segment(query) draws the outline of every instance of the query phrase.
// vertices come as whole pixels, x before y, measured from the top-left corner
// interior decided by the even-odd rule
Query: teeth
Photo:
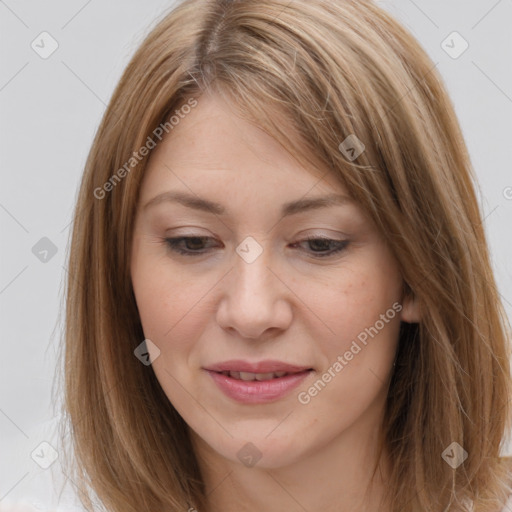
[[[262,373],[240,372],[230,371],[228,372],[221,372],[225,375],[229,375],[232,378],[239,380],[248,381],[256,381],[254,380],[261,381],[270,380],[275,378],[279,378],[284,376],[288,373],[282,371],[280,372]]]
[[[256,380],[260,381],[269,380],[274,378],[274,374],[272,373],[263,373],[261,374],[255,374],[255,376]]]

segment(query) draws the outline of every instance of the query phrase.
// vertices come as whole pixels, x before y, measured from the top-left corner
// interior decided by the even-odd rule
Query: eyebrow
[[[169,191],[160,194],[151,199],[143,206],[143,210],[161,203],[168,202],[178,203],[190,208],[218,215],[225,215],[227,212],[225,207],[218,203],[185,192]],[[283,204],[281,210],[281,216],[285,217],[307,211],[353,203],[352,199],[346,195],[334,194],[330,194],[325,196],[309,198],[304,198]]]

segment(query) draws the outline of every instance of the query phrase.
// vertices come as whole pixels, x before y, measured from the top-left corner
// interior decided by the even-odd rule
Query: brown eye
[[[193,237],[184,237],[166,238],[165,241],[171,250],[180,254],[187,255],[199,255],[204,254],[208,251],[204,249],[204,245],[205,241],[210,240],[214,240],[210,237],[205,237],[195,236]],[[182,247],[184,242],[185,248]]]
[[[293,244],[294,246],[305,243],[308,244],[311,249],[310,253],[315,257],[319,258],[326,257],[336,254],[344,250],[348,246],[349,242],[348,240],[338,240],[322,237],[309,237],[306,239]],[[330,249],[330,247],[334,247]]]
[[[331,256],[341,252],[348,246],[349,240],[339,240],[322,237],[309,237],[306,239],[292,244],[292,248],[302,244],[308,244],[309,248],[308,252],[315,258],[322,258]],[[182,255],[191,256],[196,256],[206,254],[210,248],[204,246],[208,240],[215,240],[211,237],[204,237],[198,236],[190,237],[182,236],[184,237],[165,238],[165,242],[172,251]]]

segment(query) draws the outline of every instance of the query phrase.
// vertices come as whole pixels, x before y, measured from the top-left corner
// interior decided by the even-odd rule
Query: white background
[[[0,168],[2,183],[0,190],[0,229],[1,237],[0,306],[2,326],[0,369],[0,505],[24,500],[44,509],[74,510],[67,498],[54,496],[51,487],[52,478],[61,481],[59,460],[46,470],[40,468],[29,455],[44,441],[54,443],[56,420],[51,393],[56,360],[56,348],[61,338],[61,320],[69,226],[79,181],[93,136],[115,86],[130,57],[154,24],[175,2],[159,0],[130,1],[68,0],[38,2],[31,0],[0,0],[1,65],[0,70]],[[512,213],[512,140],[512,57],[512,0],[389,0],[379,2],[411,30],[437,65],[455,106],[481,187],[481,202],[497,280],[508,314],[512,318],[512,244],[510,234]],[[44,30],[58,42],[58,49],[46,59],[41,58],[30,46]],[[469,43],[469,48],[455,60],[440,45],[455,30]],[[33,246],[43,237],[49,238],[58,251],[46,262],[40,261],[32,252]]]

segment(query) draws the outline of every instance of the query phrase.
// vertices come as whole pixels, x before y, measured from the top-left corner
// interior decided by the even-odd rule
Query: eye
[[[189,237],[185,237],[165,238],[165,241],[171,250],[180,254],[191,256],[195,256],[200,255],[205,253],[205,251],[199,252],[202,248],[200,246],[207,240],[213,240],[213,237],[191,236]],[[182,242],[185,242],[185,249],[183,249]]]
[[[349,245],[349,240],[338,240],[325,237],[307,237],[306,239],[292,244],[292,248],[302,244],[308,244],[312,250],[308,252],[315,258],[324,258],[341,252]],[[182,255],[191,256],[199,256],[207,253],[209,249],[204,247],[204,243],[209,240],[215,240],[211,237],[193,236],[181,236],[183,237],[165,238],[165,242],[172,251]]]
[[[341,252],[348,246],[349,242],[348,240],[338,240],[325,237],[311,236],[302,241],[296,242],[293,246],[306,243],[313,249],[310,253],[316,258],[323,258],[331,256]],[[328,247],[333,247],[329,251]]]

